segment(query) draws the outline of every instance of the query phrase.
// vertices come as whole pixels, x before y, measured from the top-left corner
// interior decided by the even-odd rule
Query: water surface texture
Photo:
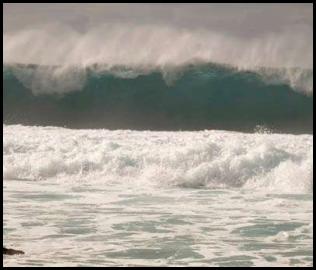
[[[313,266],[313,250],[312,141],[312,135],[260,134],[249,134],[221,131],[179,132],[168,132],[89,130],[74,130],[51,127],[28,127],[19,126],[4,126],[4,242],[7,246],[25,250],[25,255],[4,257],[4,266],[196,266]]]
[[[3,229],[4,246],[25,251],[21,256],[3,256],[4,266],[253,266],[313,266],[313,4],[255,3],[173,3],[140,4],[116,3],[39,3],[15,4],[5,3],[3,35],[3,169],[4,202]]]

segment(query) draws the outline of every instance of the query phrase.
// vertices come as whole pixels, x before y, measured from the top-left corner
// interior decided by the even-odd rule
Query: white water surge
[[[26,255],[4,257],[4,266],[199,266],[312,266],[313,212],[312,196],[313,176],[313,135],[259,134],[249,134],[219,131],[181,132],[160,132],[117,130],[74,130],[52,127],[5,126],[4,131],[4,242],[6,246],[22,249]]]
[[[117,183],[123,186],[129,183],[136,186],[144,186],[161,188],[166,187],[189,187],[196,188],[200,187],[211,188],[222,187],[248,188],[259,189],[263,191],[277,191],[283,193],[307,193],[312,192],[313,182],[313,137],[309,135],[263,134],[247,134],[234,132],[216,131],[184,132],[159,132],[119,130],[115,131],[103,130],[73,130],[61,128],[45,127],[4,126],[4,179],[27,179],[38,181],[49,179],[75,184],[79,181],[91,182],[95,185],[106,186],[110,183]]]
[[[313,65],[313,4],[131,4],[30,4],[5,4],[4,8],[3,51],[4,106],[3,145],[3,238],[5,247],[23,250],[24,255],[2,257],[4,267],[15,266],[213,266],[313,266],[313,140],[312,127]],[[254,134],[219,130],[182,131],[178,129],[215,128],[249,131],[255,129]],[[68,129],[62,126],[76,128],[112,128],[117,130]],[[301,135],[272,133],[280,130]],[[176,131],[147,131],[151,128]],[[120,130],[116,128],[128,128],[141,130]]]

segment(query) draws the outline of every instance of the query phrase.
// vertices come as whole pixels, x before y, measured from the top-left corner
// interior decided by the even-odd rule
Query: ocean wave
[[[119,182],[137,186],[160,187],[213,188],[235,188],[258,189],[266,192],[297,193],[312,192],[313,184],[313,135],[249,134],[219,131],[181,132],[158,132],[119,130],[115,131],[103,130],[74,130],[61,128],[47,127],[4,126],[4,143],[3,147],[4,167],[4,179],[27,179],[37,181],[52,179],[66,183],[70,181],[88,181],[97,185],[106,185]]]
[[[300,29],[294,36],[291,30],[284,29],[277,33],[272,32],[261,36],[247,37],[231,35],[211,29],[190,29],[166,25],[147,24],[143,25],[122,23],[105,23],[93,26],[81,32],[63,24],[57,23],[53,24],[44,24],[38,27],[4,34],[4,64],[10,64],[14,63],[33,64],[43,66],[59,66],[54,72],[50,69],[45,79],[49,81],[51,77],[55,83],[57,77],[62,80],[69,76],[69,67],[76,67],[82,70],[93,65],[105,66],[110,69],[120,66],[128,67],[134,70],[138,69],[145,70],[160,70],[168,74],[170,73],[170,68],[175,69],[191,64],[215,63],[232,66],[239,70],[247,70],[256,71],[262,67],[274,69],[273,74],[279,69],[283,70],[278,78],[282,77],[285,81],[295,88],[304,88],[306,92],[312,92],[313,85],[311,76],[302,76],[301,71],[313,68],[313,60],[312,32],[308,29]],[[275,76],[268,75],[271,81],[275,80]]]
[[[246,131],[251,132],[259,125],[265,126],[277,132],[312,133],[312,126],[313,98],[311,93],[305,91],[304,84],[312,80],[313,74],[312,70],[293,69],[289,70],[260,68],[257,72],[251,71],[243,71],[230,66],[211,63],[188,65],[161,70],[153,68],[132,68],[119,66],[113,67],[94,65],[85,68],[73,67],[26,65],[4,65],[3,69],[4,89],[4,123],[11,124],[45,125],[64,126],[75,128],[106,128],[113,129],[117,128],[163,130],[181,130],[220,129]],[[284,80],[284,74],[295,74],[296,78],[302,78],[296,82],[296,88],[291,86],[291,82]]]

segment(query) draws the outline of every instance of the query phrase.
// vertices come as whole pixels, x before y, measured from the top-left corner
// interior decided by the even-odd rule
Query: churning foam
[[[4,179],[26,179],[42,181],[46,179],[53,179],[67,183],[74,183],[84,181],[92,182],[96,185],[102,185],[113,184],[158,187],[219,188],[244,188],[257,189],[268,192],[301,193],[312,192],[313,182],[313,135],[259,134],[246,134],[234,132],[218,131],[183,132],[159,132],[118,130],[114,131],[104,130],[74,130],[51,127],[27,127],[19,126],[4,126],[4,143],[3,147],[4,167]]]

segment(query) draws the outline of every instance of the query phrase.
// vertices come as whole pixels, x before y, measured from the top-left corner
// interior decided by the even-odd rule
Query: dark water
[[[70,90],[66,88],[58,91],[63,81],[49,74],[50,70],[36,65],[20,66],[16,65],[4,66],[3,73],[3,114],[3,120],[5,124],[17,124],[51,126],[65,126],[71,128],[94,128],[146,130],[186,130],[219,129],[252,132],[257,125],[263,125],[277,132],[298,133],[313,133],[313,97],[297,91],[285,82],[273,83],[267,83],[259,73],[243,71],[238,71],[232,68],[211,64],[206,65],[188,66],[178,73],[174,73],[171,77],[158,71],[123,78],[112,72],[97,72],[92,67],[80,70],[84,77],[79,85],[74,84]],[[46,80],[51,85],[49,90],[45,84]],[[43,80],[42,84],[36,84],[36,80]],[[122,69],[126,73],[134,71]],[[72,80],[71,75],[67,80]],[[313,76],[311,70],[309,76]]]

